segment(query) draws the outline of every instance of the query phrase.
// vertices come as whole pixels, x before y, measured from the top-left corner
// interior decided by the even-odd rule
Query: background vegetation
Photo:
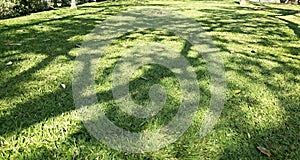
[[[26,15],[26,14],[35,12],[47,10],[52,9],[55,7],[60,7],[69,6],[71,2],[71,0],[0,0],[0,19],[3,18],[13,17],[17,16]],[[97,1],[95,0],[76,0],[77,4],[80,4],[88,2]],[[102,0],[97,0],[100,1]]]

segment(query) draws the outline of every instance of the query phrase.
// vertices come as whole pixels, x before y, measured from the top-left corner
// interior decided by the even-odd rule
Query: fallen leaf
[[[271,156],[271,154],[270,150],[267,149],[263,147],[257,147],[258,150],[269,157]]]
[[[9,66],[13,64],[12,60],[11,62],[10,60],[7,64],[6,62],[6,66]]]
[[[154,51],[161,52],[165,50],[166,49],[162,48],[158,47],[159,48],[153,48]]]
[[[23,44],[19,43],[14,43],[10,44],[10,46],[21,46]]]
[[[145,77],[141,77],[141,79],[147,80],[149,79]]]
[[[139,57],[143,57],[142,56],[141,54],[135,54],[135,56]]]
[[[43,42],[46,42],[50,40],[51,39],[44,39]]]
[[[20,29],[21,30],[17,30],[17,32],[24,32],[24,30]]]
[[[241,90],[234,90],[234,94],[238,94],[241,93]]]
[[[64,90],[66,87],[66,85],[65,84],[61,84],[61,86]]]
[[[266,36],[261,36],[261,38],[265,39],[269,38]]]
[[[8,40],[4,42],[6,43],[3,45],[8,45],[12,43],[10,42],[12,41]]]
[[[9,41],[6,41],[4,45],[7,46],[21,46],[23,44],[19,43],[11,43],[11,41],[7,40]]]

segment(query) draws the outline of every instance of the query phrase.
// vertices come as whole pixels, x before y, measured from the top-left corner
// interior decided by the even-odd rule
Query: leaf
[[[149,79],[145,77],[141,77],[141,79],[146,80],[147,80]]]
[[[11,41],[9,40],[7,40],[4,45],[7,46],[21,46],[23,44],[19,43],[11,43]]]
[[[234,94],[238,94],[241,93],[241,90],[234,90]]]
[[[136,57],[142,57],[142,55],[140,54],[135,54]]]
[[[50,40],[51,39],[44,39],[43,42],[46,42]]]
[[[6,43],[3,45],[8,45],[12,43],[10,42],[12,41],[8,40],[4,42]]]
[[[10,60],[7,64],[6,62],[6,66],[9,66],[13,64],[12,60],[11,62]]]
[[[261,36],[262,39],[267,39],[269,37],[265,36]]]
[[[21,46],[23,44],[19,43],[13,43],[9,45],[13,46]]]
[[[251,138],[251,134],[249,133],[247,133],[248,138],[250,139]]]
[[[162,48],[155,48],[153,50],[158,52],[162,52],[166,49]]]
[[[24,30],[20,29],[21,30],[17,30],[17,32],[24,32]]]
[[[270,150],[267,149],[263,147],[257,147],[258,150],[269,157],[271,156],[271,154]]]
[[[66,85],[65,84],[61,84],[61,86],[64,90],[66,87]]]

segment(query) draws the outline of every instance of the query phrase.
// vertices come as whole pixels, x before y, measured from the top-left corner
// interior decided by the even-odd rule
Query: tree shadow
[[[218,43],[218,47],[225,53],[233,50],[224,43],[229,43],[245,47],[247,51],[236,50],[233,55],[224,55],[226,61],[225,66],[227,72],[233,72],[248,80],[252,86],[239,84],[232,80],[227,82],[227,102],[220,121],[215,127],[215,131],[229,130],[237,134],[234,138],[228,136],[231,142],[222,142],[223,153],[217,153],[221,159],[262,159],[267,158],[256,150],[257,145],[270,149],[277,159],[293,159],[300,156],[299,146],[300,142],[299,116],[300,111],[298,93],[292,92],[293,88],[287,88],[293,85],[297,85],[300,81],[295,77],[300,74],[297,66],[299,59],[299,47],[279,46],[289,52],[284,54],[276,53],[268,53],[257,51],[253,53],[249,52],[252,48],[247,45],[270,46],[278,45],[292,41],[299,41],[299,28],[296,23],[277,17],[293,13],[288,10],[277,8],[266,8],[271,12],[275,12],[279,15],[262,14],[250,7],[235,6],[230,8],[198,10],[207,13],[206,18],[200,17],[195,18],[209,32],[235,33],[251,36],[255,35],[262,36],[274,35],[275,38],[261,39],[256,43],[239,40],[230,40],[222,36],[213,36],[214,41]],[[45,20],[34,20],[26,24],[8,25],[0,26],[1,33],[5,31],[13,32],[18,29],[31,26],[47,26],[61,29],[60,30],[39,32],[39,30],[33,29],[26,33],[0,36],[0,41],[4,42],[7,39],[19,40],[19,37],[30,37],[22,39],[23,48],[13,46],[9,47],[0,46],[1,53],[0,57],[14,62],[26,60],[16,57],[21,54],[26,54],[29,49],[36,55],[46,55],[45,59],[26,70],[0,83],[1,88],[0,99],[12,99],[23,94],[18,83],[36,81],[34,74],[49,65],[59,56],[66,56],[66,61],[70,62],[74,60],[74,55],[70,55],[69,51],[73,49],[75,45],[80,44],[81,40],[67,41],[72,37],[89,33],[95,25],[100,23],[108,16],[127,8],[119,8],[124,5],[114,4],[95,7],[96,11],[87,11],[86,13],[64,16],[60,18]],[[54,92],[30,99],[2,112],[10,112],[9,114],[0,117],[1,131],[0,136],[19,133],[20,131],[33,125],[74,109],[71,88],[64,89],[58,89]],[[265,128],[260,127],[256,121],[252,123],[247,116],[247,111],[252,110],[259,110],[263,103],[253,94],[243,94],[253,92],[254,85],[264,85],[267,91],[271,92],[276,99],[279,107],[285,109],[284,122],[276,127],[267,123]],[[83,154],[76,153],[78,159],[98,154],[89,150],[95,149],[108,151],[107,156],[112,156],[123,159],[152,158],[158,158],[150,153],[140,154],[129,154],[115,151],[100,143],[89,135],[83,124],[81,129],[66,138],[66,144],[74,140],[78,146],[87,146],[88,149],[82,149]],[[191,132],[198,132],[199,125],[194,125],[177,142],[171,145],[171,155],[176,158],[188,158],[203,157],[210,158],[204,154],[211,148],[192,147],[195,143],[204,144],[210,138],[198,139],[199,134],[189,137]],[[111,107],[106,110],[107,117],[120,127],[133,131],[140,131],[146,129],[151,122],[144,119],[137,119],[121,112],[116,108]],[[160,77],[153,77],[153,73],[165,71],[164,77],[172,77],[172,74],[158,66],[153,66],[141,76],[151,78],[151,83],[142,78],[133,79],[130,83],[141,84],[135,88],[130,88],[133,93],[147,93],[151,84],[162,82]],[[27,155],[38,159],[46,157],[54,159],[53,153],[57,155],[68,156],[64,149],[46,149],[36,147],[36,152]],[[181,54],[188,58],[193,67],[206,64],[199,61],[199,57],[195,58],[188,57],[187,53],[191,50],[192,45],[185,41]],[[157,117],[162,117],[157,123],[162,126],[166,124],[178,108],[167,108]],[[100,102],[107,102],[113,100],[111,90],[96,93]],[[293,40],[290,34],[280,29],[269,30],[269,28],[276,28],[289,27],[298,38]],[[278,74],[285,77],[284,82],[288,84],[279,85],[274,79]],[[108,78],[115,64],[111,64],[103,73],[104,79]],[[196,72],[199,79],[207,77],[207,70],[201,70]],[[92,18],[79,18],[82,16],[101,12],[101,16]],[[202,94],[206,99],[210,97],[210,92],[205,88],[201,88]],[[265,61],[279,64],[271,69],[266,67]],[[231,91],[237,88],[242,90],[242,94],[233,95]],[[134,94],[134,99],[148,99],[146,94],[139,96]],[[54,39],[50,42],[40,43],[44,38]],[[2,67],[1,72],[17,68]],[[119,38],[121,40],[128,39],[131,33]],[[150,34],[152,30],[140,32],[141,35]],[[248,13],[238,13],[237,10],[254,12]],[[242,110],[241,105],[247,106],[249,110]],[[81,6],[77,8],[89,10],[89,7]],[[256,18],[266,19],[269,21],[260,21]],[[230,23],[223,20],[237,20]],[[38,31],[37,38],[31,39]],[[258,112],[260,117],[266,114]],[[68,81],[67,86],[71,86],[71,81]],[[198,153],[200,148],[204,153]],[[171,102],[176,98],[170,97]],[[204,105],[209,102],[203,100]],[[101,81],[96,79],[97,84]],[[157,42],[163,40],[158,38]],[[131,37],[133,40],[138,37]],[[85,28],[79,30],[78,27]],[[133,123],[123,123],[129,121]]]
[[[1,52],[0,56],[3,62],[11,61],[15,64],[9,67],[3,65],[0,72],[4,73],[11,72],[20,72],[17,74],[6,77],[0,81],[0,99],[13,102],[16,97],[22,97],[30,91],[25,84],[43,81],[40,77],[36,76],[37,73],[44,72],[47,67],[62,68],[63,63],[71,65],[75,58],[75,55],[69,54],[71,50],[81,43],[82,39],[71,39],[75,37],[88,34],[95,26],[103,21],[107,17],[119,13],[127,8],[120,6],[109,6],[116,4],[112,3],[98,3],[95,8],[81,12],[86,6],[78,6],[78,11],[66,14],[69,11],[66,7],[62,12],[52,11],[48,11],[40,14],[47,14],[46,18],[36,19],[30,18],[25,23],[22,21],[10,24],[1,25],[0,48]],[[71,87],[71,77],[72,70],[62,78],[57,76],[56,81],[50,81],[47,85],[51,86],[56,85],[55,90],[49,94],[47,90],[42,90],[40,96],[32,96],[25,101],[13,103],[0,111],[7,114],[1,115],[0,122],[1,126],[0,135],[6,135],[18,132],[30,126],[73,109],[73,101]],[[38,62],[34,62],[32,66],[22,71],[20,66],[23,62],[40,56],[46,57]],[[8,40],[15,42],[21,42],[22,46],[8,46],[2,45]],[[67,85],[68,89],[62,89],[59,85],[63,83]],[[22,55],[31,54],[31,58],[23,58]],[[58,57],[65,57],[65,59],[57,62]],[[93,16],[86,16],[91,14],[98,14]],[[80,17],[85,16],[84,19]]]
[[[233,139],[230,145],[225,146],[224,153],[219,157],[222,159],[262,159],[266,157],[255,148],[261,146],[268,148],[276,159],[282,159],[299,157],[299,135],[300,131],[298,126],[299,124],[299,100],[293,86],[300,82],[296,75],[300,74],[298,65],[300,48],[286,45],[291,42],[295,43],[299,42],[299,25],[281,17],[298,13],[298,11],[286,9],[269,7],[264,4],[255,3],[255,6],[261,7],[268,13],[264,14],[252,7],[243,7],[237,6],[233,8],[229,8],[223,7],[218,10],[199,10],[207,13],[205,19],[202,17],[197,18],[198,22],[208,27],[207,31],[214,32],[226,32],[252,36],[256,35],[277,37],[279,38],[258,39],[258,42],[243,42],[243,40],[229,40],[225,37],[218,35],[212,37],[217,42],[223,42],[218,45],[222,51],[227,52],[226,71],[237,73],[242,78],[250,79],[249,83],[265,86],[276,98],[278,102],[278,106],[284,110],[281,116],[286,116],[283,123],[276,127],[271,125],[265,124],[266,128],[248,124],[247,112],[242,110],[238,107],[230,106],[230,104],[238,106],[236,97],[228,98],[226,107],[223,111],[223,117],[233,124],[225,124],[221,122],[220,126],[227,126],[239,135],[239,140]],[[253,44],[263,47],[273,47],[279,44],[281,48],[285,49],[288,53],[280,53],[268,52],[261,50],[250,53]],[[239,101],[246,103],[249,107],[249,111],[253,107],[261,107],[262,102],[254,102],[258,98],[252,97],[239,97]],[[273,79],[279,75],[285,77],[281,85]],[[245,96],[250,96],[246,93],[253,92],[250,87],[241,88]],[[293,38],[292,34],[279,29],[283,27],[291,29],[297,38]],[[227,44],[233,44],[247,50],[233,49],[229,49]],[[265,62],[270,62],[278,64],[277,67],[267,68]],[[228,89],[234,89],[237,85],[229,81],[228,84]],[[227,53],[233,50],[237,52],[230,54]],[[258,70],[259,75],[253,73]],[[235,19],[239,21],[231,22]],[[241,11],[252,11],[250,12],[243,12]],[[274,30],[269,28],[278,28]],[[289,97],[286,92],[290,93]],[[264,116],[264,113],[259,114]]]

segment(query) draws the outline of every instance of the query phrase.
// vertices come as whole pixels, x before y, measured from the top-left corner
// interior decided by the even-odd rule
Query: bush
[[[17,16],[14,10],[13,9],[15,5],[14,3],[3,1],[1,1],[0,4],[0,18],[7,18],[13,16]]]
[[[14,9],[18,14],[23,15],[34,12],[45,10],[49,8],[47,1],[43,0],[19,0],[15,6]]]
[[[70,6],[71,0],[0,0],[0,19],[18,16],[25,15],[30,13],[35,12],[46,10],[52,7],[58,7],[58,3],[62,5],[59,5],[63,7],[66,6]],[[78,4],[95,1],[96,0],[76,0]]]
[[[8,0],[4,1],[1,1],[0,4],[0,18],[5,18],[18,16],[25,15],[29,13],[36,12],[44,10],[49,9],[49,5],[47,1],[48,0]]]

